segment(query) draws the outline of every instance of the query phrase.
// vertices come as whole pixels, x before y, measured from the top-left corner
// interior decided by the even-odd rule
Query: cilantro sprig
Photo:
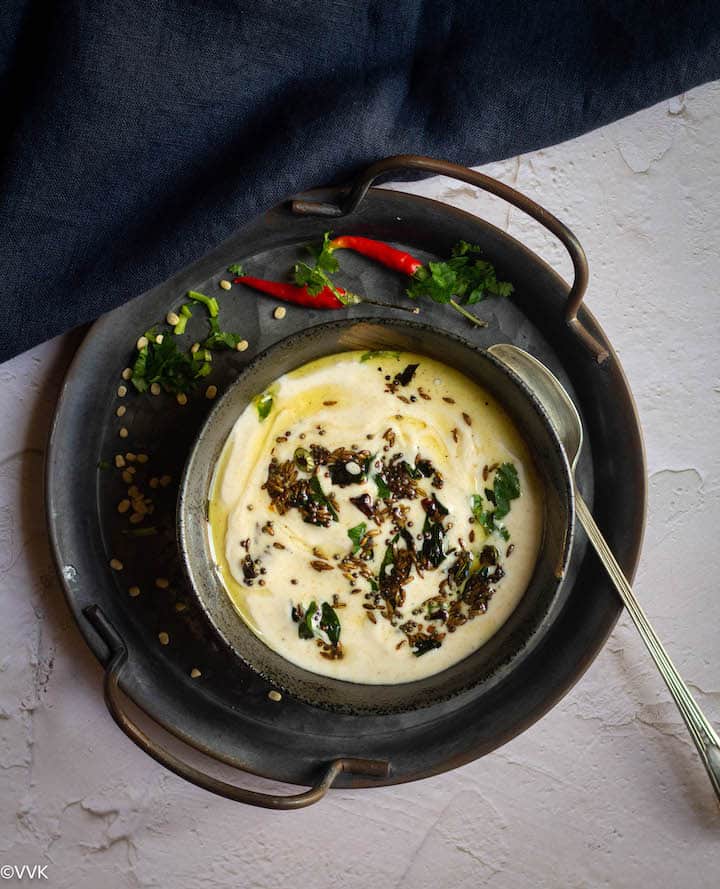
[[[488,535],[498,533],[503,539],[508,540],[510,536],[506,527],[498,522],[509,513],[511,506],[511,501],[518,498],[521,492],[519,479],[516,467],[511,463],[504,463],[495,471],[492,488],[484,488],[485,499],[479,493],[471,496],[471,507],[474,518],[484,529]]]

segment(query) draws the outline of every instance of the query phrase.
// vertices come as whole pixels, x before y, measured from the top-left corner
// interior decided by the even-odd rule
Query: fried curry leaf
[[[308,607],[298,625],[298,636],[302,639],[308,639],[319,638],[323,641],[334,646],[339,643],[341,631],[341,625],[336,612],[327,602],[323,602],[319,609],[317,603],[313,600]]]
[[[443,545],[445,532],[441,523],[432,521],[426,516],[425,522],[423,528],[423,535],[422,554],[427,563],[437,568],[446,558]]]
[[[326,602],[323,602],[321,611],[320,628],[326,634],[328,639],[332,645],[337,645],[339,641],[341,632],[341,625],[337,614],[331,605]]]
[[[367,523],[362,522],[348,530],[347,534],[353,544],[353,554],[359,551],[361,542],[365,535],[367,528]]]

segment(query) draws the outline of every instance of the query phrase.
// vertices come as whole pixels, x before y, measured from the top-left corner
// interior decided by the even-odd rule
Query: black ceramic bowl
[[[280,688],[309,704],[348,712],[393,713],[428,706],[482,686],[495,685],[540,642],[561,607],[562,582],[573,539],[574,505],[570,468],[560,442],[538,400],[518,377],[486,352],[457,337],[420,323],[394,320],[350,319],[311,327],[274,345],[248,365],[210,413],[191,451],[182,480],[178,505],[178,539],[190,584],[207,618],[230,649],[255,671]],[[425,354],[452,366],[491,392],[510,414],[527,443],[544,489],[545,514],[543,539],[532,579],[517,608],[496,634],[473,654],[438,674],[412,682],[390,685],[364,685],[320,676],[291,663],[260,640],[237,614],[213,564],[206,516],[209,493],[215,464],[236,420],[252,398],[281,375],[321,356],[355,349],[392,349]]]

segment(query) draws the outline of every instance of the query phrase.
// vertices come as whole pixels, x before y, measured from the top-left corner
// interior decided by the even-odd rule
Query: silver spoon
[[[542,404],[563,445],[573,473],[576,514],[611,579],[663,678],[688,728],[720,802],[720,738],[693,698],[654,631],[613,554],[593,518],[577,487],[574,477],[574,472],[583,441],[582,423],[574,404],[558,379],[540,362],[522,349],[509,344],[497,344],[487,350],[512,370],[526,383]]]

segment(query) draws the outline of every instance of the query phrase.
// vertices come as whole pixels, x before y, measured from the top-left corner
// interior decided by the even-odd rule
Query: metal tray
[[[475,307],[490,326],[475,330],[445,306],[422,304],[420,319],[488,346],[503,341],[516,343],[543,360],[568,387],[580,411],[589,441],[578,469],[579,484],[624,572],[631,578],[637,565],[644,526],[646,491],[643,445],[633,400],[619,362],[600,326],[581,303],[588,277],[583,249],[565,226],[525,196],[481,174],[443,162],[407,156],[376,163],[348,190],[338,187],[315,190],[256,219],[200,261],[95,323],[73,359],[57,407],[47,457],[46,498],[50,539],[68,603],[92,651],[106,667],[105,693],[110,712],[124,731],[150,755],[190,781],[229,798],[274,808],[297,808],[320,799],[329,786],[366,787],[406,782],[442,772],[484,755],[524,730],[555,704],[581,676],[601,648],[622,607],[599,563],[578,533],[567,581],[571,590],[544,643],[498,686],[417,711],[387,716],[335,714],[286,697],[277,703],[268,698],[269,685],[232,657],[216,638],[189,594],[180,566],[175,536],[175,490],[191,442],[211,404],[200,392],[181,408],[170,395],[117,398],[117,389],[138,335],[179,305],[188,288],[220,295],[223,327],[244,334],[251,346],[246,352],[217,353],[210,381],[222,389],[252,357],[289,333],[343,315],[381,318],[395,309],[361,306],[335,313],[289,307],[284,321],[273,320],[274,301],[258,295],[217,290],[229,263],[239,261],[259,277],[279,278],[332,223],[338,232],[359,233],[406,247],[423,259],[444,257],[459,238],[476,243],[517,290],[510,300],[494,299]],[[499,195],[545,224],[569,249],[576,273],[572,289],[524,245],[479,218],[435,201],[370,186],[378,175],[405,169],[450,175]],[[249,791],[205,774],[152,741],[127,716],[121,691],[159,724],[200,751],[251,773],[309,787],[309,791],[286,797]],[[115,508],[125,489],[113,462],[115,453],[148,453],[136,477],[170,475],[173,483],[153,490],[157,535],[132,539],[122,532],[128,521]],[[344,254],[342,283],[351,290],[405,306],[404,279],[362,258]],[[125,564],[121,573],[108,567],[113,555]],[[171,580],[167,590],[154,586],[158,576]],[[142,595],[129,597],[129,586],[139,585]],[[128,407],[124,418],[114,414],[121,403]],[[119,438],[120,426],[129,428],[128,439]],[[159,644],[161,632],[169,634],[169,644]]]

